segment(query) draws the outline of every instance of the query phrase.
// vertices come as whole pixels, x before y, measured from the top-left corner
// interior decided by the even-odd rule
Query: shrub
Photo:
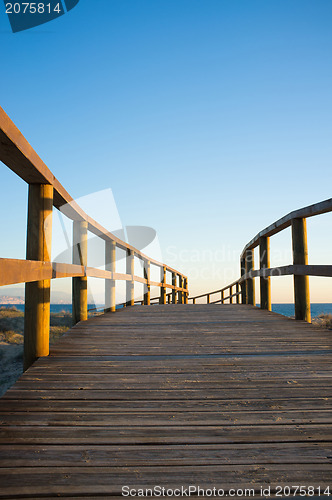
[[[10,344],[22,344],[23,342],[23,335],[18,333],[14,331],[0,331],[0,341],[3,342]]]
[[[328,329],[332,329],[332,314],[326,314],[322,313],[315,318],[313,319],[312,323],[316,326]]]

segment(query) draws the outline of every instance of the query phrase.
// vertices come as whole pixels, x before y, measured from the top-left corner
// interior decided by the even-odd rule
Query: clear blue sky
[[[238,277],[238,255],[244,246],[258,231],[289,211],[331,197],[332,155],[332,1],[326,0],[83,0],[71,12],[47,25],[12,35],[4,8],[0,8],[1,75],[1,105],[24,134],[52,171],[74,198],[111,187],[123,224],[151,226],[157,230],[165,261],[189,274],[193,292],[209,290]],[[1,256],[24,258],[26,187],[1,165],[1,214],[8,213],[2,220]],[[331,216],[324,216],[324,222],[309,223],[310,262],[332,264],[332,257],[323,247],[331,247]],[[272,249],[285,252],[280,261],[290,258],[290,239],[288,234],[272,241]],[[288,285],[280,289],[273,299],[283,302],[292,298]],[[313,285],[313,300],[332,302],[331,293],[322,298],[316,281]],[[205,254],[211,248],[215,258]]]

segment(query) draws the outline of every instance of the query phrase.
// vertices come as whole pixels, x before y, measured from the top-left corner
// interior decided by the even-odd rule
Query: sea
[[[332,303],[311,303],[311,314],[313,318],[321,314],[332,314]],[[275,312],[288,317],[294,317],[295,315],[294,304],[288,304],[272,304],[272,310]],[[54,313],[67,312],[72,313],[72,304],[51,304],[51,312]],[[9,308],[14,307],[20,311],[24,311],[24,304],[7,304],[1,305],[0,303],[0,307],[4,307]],[[87,309],[93,311],[99,310],[103,310],[104,305],[98,304],[90,304]]]
[[[52,313],[56,313],[67,312],[72,313],[72,304],[51,304],[50,308],[51,312]],[[1,309],[2,308],[15,308],[20,311],[24,312],[24,308],[25,308],[24,304],[0,304]],[[89,304],[88,306],[88,310],[90,311],[103,310],[104,306],[103,305]]]
[[[332,303],[311,303],[311,315],[313,319],[321,314],[332,314]],[[294,304],[272,304],[272,311],[288,317],[295,317],[295,309]]]

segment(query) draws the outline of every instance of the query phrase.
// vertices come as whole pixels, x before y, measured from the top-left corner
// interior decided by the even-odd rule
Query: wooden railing
[[[239,281],[235,281],[237,282],[232,283],[221,289],[214,291],[206,293],[193,297],[189,297],[193,304],[196,304],[196,300],[202,298],[206,298],[206,304],[215,304],[219,303],[224,304],[229,299],[229,303],[233,304],[234,302],[238,304],[240,303],[241,294]],[[211,300],[211,296],[216,294],[220,294],[220,298],[216,300]],[[225,295],[225,292],[228,292],[228,295]],[[234,292],[235,287],[235,294]]]
[[[29,185],[28,204],[27,245],[26,260],[21,260],[4,258],[0,258],[0,286],[10,285],[18,283],[26,283],[25,304],[24,349],[24,368],[27,369],[39,356],[47,356],[49,351],[50,299],[50,279],[73,277],[72,291],[73,323],[86,320],[88,315],[87,277],[92,277],[105,279],[105,310],[114,312],[116,308],[116,281],[126,281],[126,306],[135,305],[134,286],[135,282],[144,284],[144,299],[139,302],[147,305],[151,304],[150,291],[151,287],[160,287],[160,295],[158,299],[160,304],[166,304],[167,289],[171,289],[171,303],[186,303],[188,298],[188,278],[176,270],[145,255],[139,250],[116,237],[86,214],[67,192],[39,157],[4,111],[0,107],[0,160]],[[73,264],[51,263],[52,227],[52,210],[54,206],[73,221]],[[88,231],[105,241],[105,270],[87,267],[88,245]],[[126,273],[116,273],[116,247],[126,251]],[[150,280],[150,269],[152,265],[160,269],[160,281],[155,282]],[[144,272],[144,277],[135,276],[135,259],[140,259]],[[167,272],[171,273],[172,284],[167,283]]]
[[[332,198],[324,201],[292,212],[274,223],[256,235],[245,247],[240,258],[241,275],[240,279],[220,290],[188,298],[195,304],[197,299],[206,297],[206,301],[210,304],[210,296],[220,292],[221,298],[211,303],[224,303],[228,298],[231,304],[236,296],[236,303],[255,305],[255,283],[254,278],[260,277],[260,307],[267,310],[271,310],[271,276],[294,275],[294,289],[295,319],[311,322],[309,283],[309,276],[332,277],[332,265],[308,265],[307,231],[306,222],[307,218],[327,213],[332,211]],[[292,232],[293,265],[270,268],[270,237],[291,226]],[[254,249],[259,246],[260,269],[254,270]],[[223,293],[229,289],[229,294],[226,298]],[[231,292],[236,287],[236,293]]]

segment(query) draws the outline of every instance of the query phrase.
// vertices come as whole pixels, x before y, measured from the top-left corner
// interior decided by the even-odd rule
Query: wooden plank
[[[281,411],[277,409],[273,411],[253,411],[243,409],[242,412],[234,411],[199,412],[193,409],[189,412],[173,412],[165,411],[161,414],[160,412],[143,412],[133,411],[129,413],[116,411],[99,413],[87,412],[75,412],[75,425],[79,427],[84,426],[108,427],[129,426],[133,427],[148,426],[152,427],[157,426],[207,426],[262,425],[274,424],[281,426],[286,424],[303,425],[309,421],[313,424],[332,424],[331,409],[321,410],[305,410],[301,411],[293,410]],[[28,413],[13,415],[3,413],[0,418],[2,426],[71,426],[73,417],[71,412],[58,412],[53,415],[43,412],[32,411]]]
[[[52,278],[52,264],[49,262],[40,262],[29,260],[24,260],[0,258],[0,286],[10,285],[20,283],[24,283],[43,280]]]
[[[137,445],[154,444],[180,444],[184,445],[197,444],[275,443],[300,442],[307,443],[308,449],[315,446],[310,443],[321,442],[330,442],[332,438],[332,424],[323,424],[293,425],[278,425],[274,424],[268,425],[198,426],[168,426],[133,426],[129,424],[125,426],[79,426],[75,425],[67,426],[30,426],[26,425],[10,426],[1,426],[0,431],[0,445],[21,444],[57,444],[122,445],[133,444]]]
[[[232,286],[235,286],[238,282],[238,280],[234,282],[221,289],[216,290],[211,292],[208,292],[210,296],[214,294],[223,292],[229,289],[231,285]],[[205,294],[197,295],[199,296],[190,297],[190,299],[197,299],[201,298],[206,297],[207,293],[203,293]]]
[[[84,266],[71,264],[56,263],[52,263],[52,274],[51,278],[53,279],[55,278],[78,277],[82,277],[86,275],[86,272]]]
[[[15,399],[20,398],[30,400],[42,399],[49,400],[60,400],[67,399],[80,400],[83,396],[85,400],[109,400],[128,401],[133,399],[138,400],[181,400],[185,398],[194,400],[203,398],[215,400],[229,399],[232,397],[235,399],[256,399],[260,397],[271,398],[279,397],[284,398],[303,398],[312,396],[315,392],[319,392],[320,397],[328,398],[332,398],[332,388],[322,386],[305,388],[292,385],[283,387],[262,387],[255,389],[236,389],[232,388],[218,389],[208,389],[204,388],[199,391],[192,389],[172,389],[168,390],[164,389],[125,389],[121,390],[113,389],[108,390],[106,389],[99,390],[78,386],[77,389],[70,389],[64,390],[58,389],[37,389],[29,387],[26,390],[13,388],[6,393],[6,399]]]
[[[198,485],[210,489],[212,484],[217,488],[222,488],[227,491],[239,485],[246,488],[254,488],[256,492],[260,491],[260,485],[269,485],[273,488],[279,485],[299,484],[305,475],[306,479],[304,484],[325,487],[330,486],[331,470],[330,464],[294,464],[291,469],[288,464],[273,464],[273,466],[259,467],[252,465],[244,465],[236,468],[232,465],[212,465],[200,466],[198,471],[192,466],[172,467],[174,466],[128,467],[89,467],[89,475],[84,467],[60,467],[56,468],[40,467],[38,471],[34,468],[8,468],[0,469],[0,479],[2,486],[0,495],[13,495],[22,493],[22,484],[25,484],[24,494],[35,494],[39,495],[53,493],[78,495],[106,493],[110,495],[121,494],[123,485],[129,485],[136,488],[146,487],[150,488],[156,486],[156,476],[159,484],[167,486],[172,483],[173,488],[180,488],[184,485]]]
[[[186,400],[137,400],[131,399],[126,401],[93,399],[95,400],[76,399],[74,404],[72,399],[47,400],[43,399],[36,400],[18,399],[10,399],[4,398],[0,399],[0,410],[2,415],[6,415],[9,412],[24,413],[37,411],[50,412],[70,412],[74,415],[78,412],[98,412],[100,413],[114,411],[131,413],[139,411],[142,413],[147,412],[198,412],[205,413],[226,411],[241,412],[249,409],[253,412],[259,411],[314,410],[331,410],[332,406],[332,398],[318,398],[310,397],[308,398],[296,398],[292,399],[284,398],[273,398],[273,400],[264,398],[244,399]]]
[[[247,465],[254,464],[258,465],[275,464],[310,464],[314,463],[331,464],[332,444],[317,442],[311,450],[305,443],[284,443],[276,444],[271,448],[270,443],[225,445],[166,445],[162,446],[152,445],[147,445],[143,448],[138,445],[128,445],[124,447],[113,445],[98,446],[94,445],[69,445],[65,447],[54,445],[5,445],[1,446],[0,467],[33,467],[42,465],[46,467],[85,467],[144,466],[148,465],[168,466],[193,465],[197,466],[208,465]]]
[[[43,261],[23,260],[16,259],[0,258],[0,286],[4,286],[13,284],[24,283],[61,278],[80,276],[85,276],[85,272],[84,267],[70,264],[56,263],[52,263]],[[87,272],[94,276],[94,271],[100,275],[98,277],[106,277],[103,275],[101,276],[98,269],[93,270],[89,267]]]
[[[301,265],[297,264],[295,265],[282,266],[274,268],[268,268],[256,270],[253,270],[248,273],[244,274],[239,280],[240,284],[241,283],[250,278],[259,277],[263,277],[263,278],[276,276],[278,277],[282,276],[295,275],[303,276],[332,277],[332,265]]]

